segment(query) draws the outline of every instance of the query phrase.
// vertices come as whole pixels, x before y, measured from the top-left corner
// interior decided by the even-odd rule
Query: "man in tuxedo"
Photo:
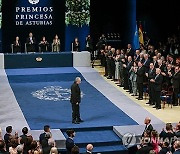
[[[88,144],[86,147],[86,154],[92,154],[93,149],[93,145],[92,144]]]
[[[76,124],[80,124],[78,123],[82,122],[84,121],[80,118],[80,111],[79,107],[81,100],[81,91],[79,85],[81,83],[81,79],[80,77],[76,77],[75,81],[74,82],[71,87],[71,96],[70,101],[72,105],[72,123]]]
[[[72,129],[68,130],[67,129],[66,133],[68,136],[68,138],[66,140],[66,148],[67,152],[65,153],[70,154],[71,154],[71,151],[72,149],[75,145],[74,140],[73,140],[75,136],[75,131]]]
[[[161,109],[161,101],[160,97],[161,93],[161,87],[163,80],[163,76],[161,74],[161,69],[160,68],[156,68],[156,74],[155,78],[150,80],[150,82],[153,82],[154,83],[154,87],[153,90],[154,88],[153,92],[155,99],[156,103],[154,107],[152,108]]]
[[[35,52],[35,46],[36,42],[34,37],[33,36],[32,31],[31,33],[30,31],[29,36],[26,40],[26,43],[27,47],[26,45],[27,48],[27,52]]]
[[[138,69],[136,73],[137,75],[137,86],[139,94],[139,97],[136,99],[141,100],[143,100],[143,84],[145,72],[145,69],[141,61],[139,61],[138,64]]]
[[[156,105],[153,103],[155,103],[153,91],[154,85],[154,83],[149,81],[152,79],[154,79],[155,75],[155,71],[154,64],[152,63],[150,63],[149,68],[150,68],[148,72],[147,74],[146,72],[146,75],[148,79],[148,84],[149,98],[149,102],[146,104],[152,105]]]
[[[149,131],[150,135],[153,129],[153,127],[151,123],[151,118],[150,117],[146,117],[144,121],[145,126],[146,125],[142,135],[142,137],[144,137],[144,133],[147,131]]]
[[[173,105],[176,106],[178,105],[178,97],[180,86],[180,75],[179,66],[176,66],[175,68],[175,72],[173,76],[172,77],[172,83],[174,91],[173,96]]]

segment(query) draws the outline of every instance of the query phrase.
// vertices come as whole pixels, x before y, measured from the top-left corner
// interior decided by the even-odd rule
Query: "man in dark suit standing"
[[[67,152],[65,153],[70,154],[71,154],[71,151],[72,149],[75,145],[73,138],[75,137],[75,131],[71,129],[69,130],[67,130],[66,133],[68,136],[68,138],[66,140],[66,148]]]
[[[80,77],[76,77],[75,81],[74,82],[71,87],[71,97],[70,101],[72,105],[72,123],[79,124],[80,122],[84,122],[83,121],[80,117],[80,112],[79,105],[81,101],[81,93],[79,85],[81,83],[81,79]]]
[[[152,108],[161,109],[161,101],[160,97],[161,93],[161,87],[163,80],[163,76],[161,74],[161,69],[160,68],[156,68],[156,74],[155,78],[150,80],[150,82],[153,82],[154,84],[154,91],[153,89],[156,103],[154,107]]]
[[[138,69],[136,73],[137,75],[137,86],[139,94],[139,97],[136,99],[141,100],[143,100],[143,84],[145,72],[145,69],[141,61],[139,61],[138,64]]]
[[[172,83],[174,91],[173,96],[173,105],[176,106],[178,105],[178,97],[180,85],[180,75],[179,66],[176,66],[175,68],[175,72],[173,76],[172,77]]]
[[[32,33],[30,31],[29,36],[26,41],[27,52],[35,52],[35,45],[36,43],[35,38],[34,38]]]
[[[41,133],[39,137],[39,141],[41,145],[43,140],[44,140],[47,133],[50,133],[50,126],[49,125],[45,125],[44,128],[44,133]]]
[[[151,123],[151,118],[150,117],[146,117],[144,121],[145,126],[146,125],[142,135],[143,138],[144,136],[144,134],[147,130],[151,135],[151,133],[153,129],[153,127]]]
[[[145,104],[156,105],[153,103],[155,103],[153,91],[154,85],[154,83],[149,81],[152,79],[154,79],[155,75],[156,75],[155,72],[154,64],[152,63],[150,63],[149,68],[149,70],[147,74],[146,72],[147,79],[148,77],[148,84],[149,98],[149,102]]]

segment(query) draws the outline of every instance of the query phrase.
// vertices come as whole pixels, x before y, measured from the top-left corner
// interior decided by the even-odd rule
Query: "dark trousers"
[[[79,108],[79,104],[77,105],[76,103],[72,103],[72,121],[80,120],[80,115]]]
[[[161,91],[155,91],[154,94],[155,100],[155,104],[156,108],[160,108],[161,106],[161,101],[160,94],[161,96]]]
[[[179,88],[174,88],[173,97],[173,103],[174,105],[178,105],[178,98]]]
[[[143,98],[143,83],[137,83],[137,87],[139,94],[139,98]]]
[[[149,102],[150,104],[154,104],[155,102],[154,96],[153,89],[154,84],[150,82],[149,82],[148,86],[149,98]]]

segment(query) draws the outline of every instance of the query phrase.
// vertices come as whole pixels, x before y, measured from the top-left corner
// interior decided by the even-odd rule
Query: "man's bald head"
[[[86,148],[88,151],[92,151],[93,149],[93,145],[92,144],[88,144],[86,147]]]
[[[151,118],[150,117],[146,117],[144,121],[144,122],[146,125],[150,123],[151,122]]]

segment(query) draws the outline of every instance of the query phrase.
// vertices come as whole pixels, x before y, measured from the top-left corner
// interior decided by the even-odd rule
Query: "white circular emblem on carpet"
[[[60,86],[46,86],[48,87],[44,87],[44,88],[31,93],[33,97],[35,97],[41,100],[56,101],[70,101],[70,98],[71,90],[66,88],[67,89],[65,89]],[[84,92],[81,92],[81,96],[82,98],[84,94],[82,93]]]

